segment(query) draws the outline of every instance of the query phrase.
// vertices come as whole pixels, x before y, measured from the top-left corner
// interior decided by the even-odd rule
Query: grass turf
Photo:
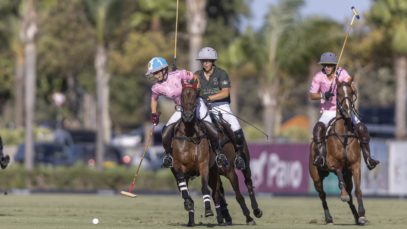
[[[0,228],[12,229],[17,228],[21,229],[28,228],[54,229],[61,228],[150,228],[186,228],[187,213],[183,208],[183,201],[179,195],[140,195],[136,198],[130,198],[121,196],[81,195],[36,194],[27,196],[11,195],[0,195]],[[323,211],[318,197],[305,198],[293,197],[281,197],[259,196],[258,201],[263,212],[263,217],[259,219],[255,218],[257,224],[255,228],[261,229],[278,228],[324,228]],[[399,199],[387,199],[365,198],[364,202],[366,210],[366,216],[369,221],[368,228],[392,229],[405,228],[407,221],[405,214],[407,210],[407,200]],[[335,225],[328,228],[360,228],[354,224],[353,218],[347,204],[341,202],[338,198],[330,197],[328,202]],[[195,221],[198,228],[217,226],[215,217],[202,218],[203,210],[201,195],[194,194],[193,198],[195,202]],[[234,227],[247,228],[246,223],[241,210],[233,196],[228,196],[229,209],[233,219]],[[91,223],[93,218],[98,218],[100,222],[97,226]],[[250,208],[249,198],[246,197],[246,202]]]

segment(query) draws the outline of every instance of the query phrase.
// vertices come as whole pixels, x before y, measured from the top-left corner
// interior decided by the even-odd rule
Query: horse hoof
[[[188,222],[187,226],[190,227],[192,227],[196,225],[192,222]]]
[[[347,202],[351,200],[350,199],[349,195],[341,195],[340,198],[343,202]]]
[[[251,225],[252,226],[256,225],[255,221],[254,220],[250,220],[252,221],[247,222],[247,225]]]
[[[227,226],[231,226],[232,225],[232,221],[226,221],[225,224]]]
[[[260,218],[261,218],[263,214],[262,210],[261,210],[258,208],[254,210],[253,213],[255,216],[255,217]]]
[[[207,211],[205,213],[205,217],[214,216],[214,212],[213,214],[212,210]]]
[[[362,217],[364,216],[358,218],[358,225],[366,225],[368,221],[367,221],[366,217]]]

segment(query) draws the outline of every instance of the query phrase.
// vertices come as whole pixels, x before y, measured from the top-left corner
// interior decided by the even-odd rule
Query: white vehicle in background
[[[131,161],[131,164],[138,166],[139,163],[144,152],[144,146],[147,133],[145,132],[152,130],[150,125],[147,130],[143,127],[138,128],[128,133],[115,136],[112,140],[111,144],[121,149],[125,154],[124,159],[126,161]],[[157,170],[161,168],[162,160],[165,151],[162,145],[162,138],[161,133],[163,125],[159,124],[154,129],[153,138],[151,143],[148,148],[143,161],[141,168],[148,170]]]

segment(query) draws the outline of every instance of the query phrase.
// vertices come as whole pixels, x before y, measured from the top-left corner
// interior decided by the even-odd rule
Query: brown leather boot
[[[246,168],[246,164],[242,156],[243,154],[244,145],[245,141],[244,134],[242,129],[240,129],[236,131],[235,130],[234,134],[236,141],[236,146],[235,144],[236,152],[235,163],[235,167],[240,170],[244,170]]]
[[[326,168],[327,165],[326,160],[326,153],[325,134],[326,128],[324,123],[320,122],[317,122],[313,130],[313,140],[315,144],[314,151],[314,153],[315,151],[313,164],[321,168]]]
[[[369,170],[371,170],[375,168],[380,162],[379,161],[372,158],[371,156],[369,143],[370,141],[370,136],[367,127],[361,122],[355,126],[355,128],[356,134],[359,140],[364,160]]]
[[[175,123],[164,127],[162,131],[162,138],[163,146],[165,150],[165,153],[163,157],[163,162],[161,166],[163,168],[169,168],[173,166],[173,159],[171,155],[172,153],[172,148],[171,143],[174,131],[174,127]]]
[[[203,121],[211,146],[216,155],[215,161],[218,167],[223,167],[223,166],[227,168],[229,165],[229,161],[228,161],[226,156],[223,152],[219,142],[219,134],[216,128],[212,123],[205,121]]]

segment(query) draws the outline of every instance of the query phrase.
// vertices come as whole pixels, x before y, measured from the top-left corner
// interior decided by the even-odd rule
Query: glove
[[[159,120],[159,113],[152,113],[151,116],[151,120],[152,124],[156,126],[157,124],[158,126]]]
[[[328,92],[323,93],[323,99],[326,100],[330,100],[331,97],[335,95],[330,91],[326,91]]]

